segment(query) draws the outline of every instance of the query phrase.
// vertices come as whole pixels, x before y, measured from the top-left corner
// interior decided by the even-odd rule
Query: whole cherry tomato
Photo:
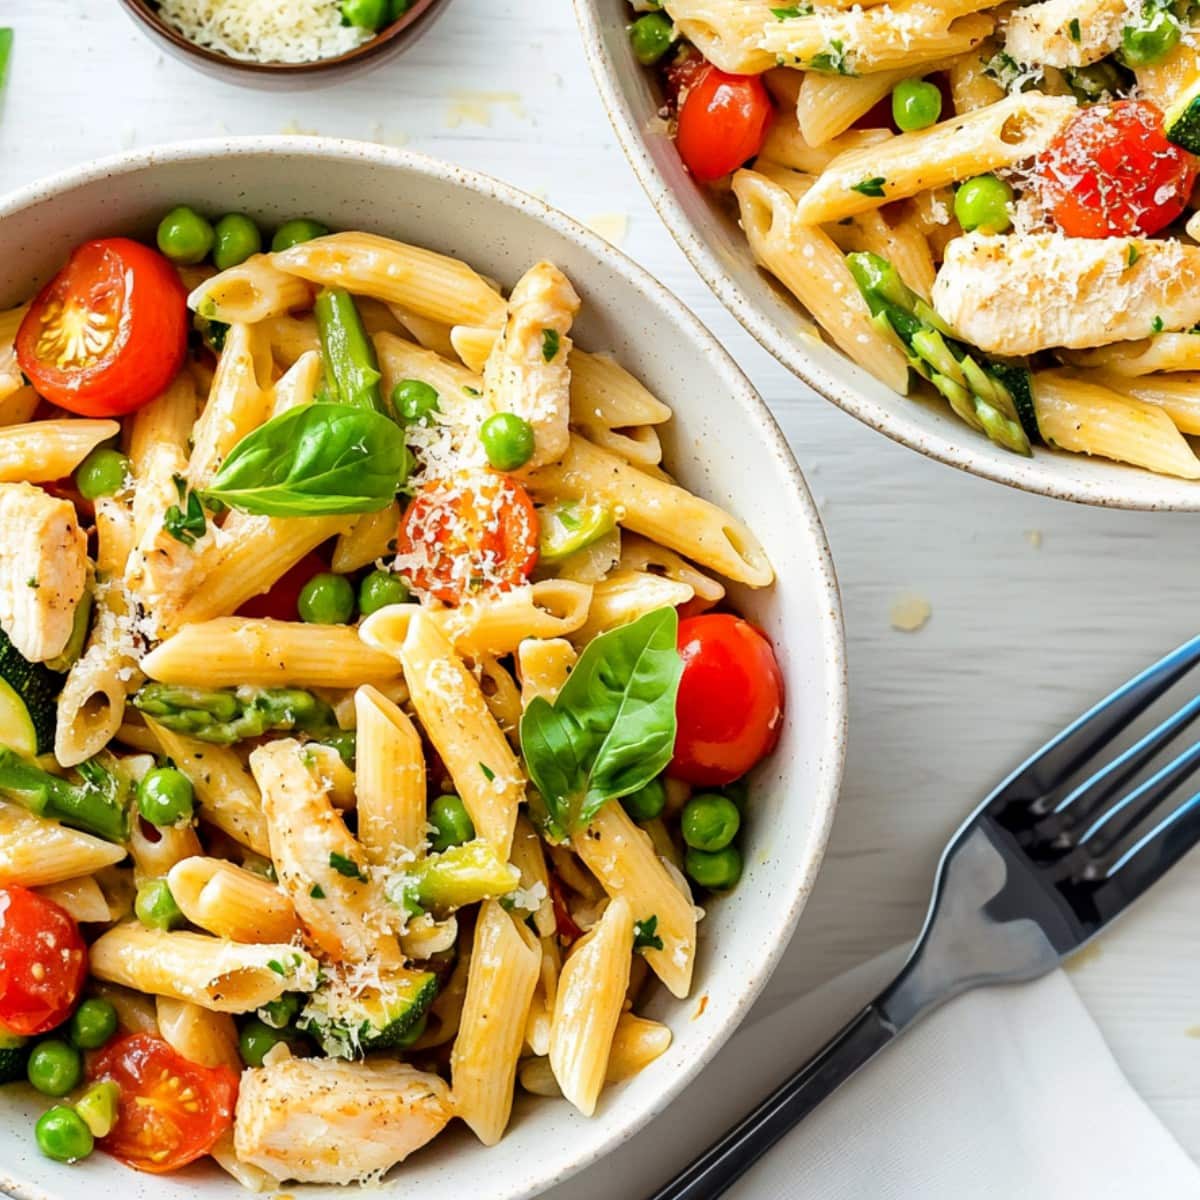
[[[88,242],[78,247],[61,270],[34,299],[17,332],[16,351],[19,365],[39,394],[68,411],[90,417],[113,417],[132,412],[157,396],[178,372],[186,354],[189,323],[185,290],[173,266],[158,252],[128,238],[112,238]]]
[[[782,725],[784,697],[782,676],[770,642],[748,622],[731,614],[709,613],[680,621],[677,644],[684,663],[676,707],[677,731],[673,761],[668,768],[669,775],[702,786],[722,786],[742,776],[774,748]]]
[[[762,145],[773,109],[769,95],[759,77],[728,74],[710,65],[691,80],[679,110],[676,143],[682,159],[696,179],[707,183],[728,174],[757,154]]]

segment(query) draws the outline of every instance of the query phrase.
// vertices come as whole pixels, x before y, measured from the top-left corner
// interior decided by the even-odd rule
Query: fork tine
[[[1107,886],[1121,884],[1122,906],[1133,900],[1150,886],[1200,841],[1200,792],[1181,803],[1107,868],[1104,877]],[[1119,908],[1114,908],[1110,911],[1115,915]]]
[[[1131,723],[1152,703],[1200,662],[1200,635],[1182,645],[1117,689],[1086,712],[1017,769],[994,791],[986,806],[995,819],[1005,823],[1006,810],[1020,816],[1017,825],[1028,826],[1027,807],[1043,799],[1064,783],[1086,762]]]

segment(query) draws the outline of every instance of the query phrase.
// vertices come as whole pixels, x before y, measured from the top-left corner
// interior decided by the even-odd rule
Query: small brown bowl
[[[296,90],[330,85],[377,67],[415,43],[432,25],[450,0],[417,0],[408,11],[361,46],[339,56],[303,63],[268,62],[262,63],[239,60],[196,44],[162,20],[152,0],[119,0],[129,15],[162,49],[206,74],[240,86],[277,90]]]

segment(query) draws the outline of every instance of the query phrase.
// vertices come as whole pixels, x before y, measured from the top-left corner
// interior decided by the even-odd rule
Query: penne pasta
[[[40,421],[0,426],[0,482],[47,482],[68,477],[95,447],[119,433],[121,427],[114,421],[74,419],[55,421]]]
[[[358,837],[370,861],[380,864],[395,860],[400,855],[419,856],[426,842],[426,782],[424,754],[419,735],[408,715],[374,688],[365,685],[354,693],[357,720],[356,773]]]
[[[189,922],[218,937],[239,942],[291,942],[303,932],[293,906],[276,884],[223,860],[196,856],[181,859],[170,867],[166,877],[176,903]]]
[[[267,254],[255,254],[237,266],[224,270],[200,283],[188,296],[188,306],[201,317],[231,325],[252,325],[300,309],[311,307],[314,289],[295,273],[288,273],[277,268]]]

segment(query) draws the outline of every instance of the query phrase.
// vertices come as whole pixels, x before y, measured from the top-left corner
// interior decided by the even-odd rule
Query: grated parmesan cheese
[[[370,30],[342,24],[339,0],[162,0],[158,13],[166,23],[198,45],[240,61],[301,63],[334,57],[349,52],[375,36]]]

